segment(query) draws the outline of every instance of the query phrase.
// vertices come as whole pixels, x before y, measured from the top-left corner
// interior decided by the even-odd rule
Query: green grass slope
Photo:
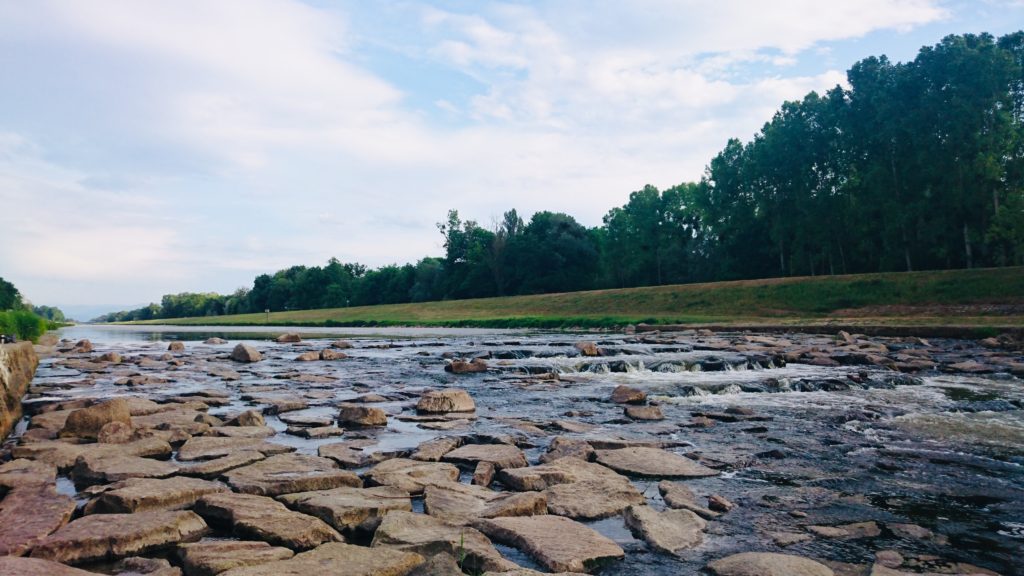
[[[522,327],[616,326],[632,323],[671,324],[775,325],[828,323],[873,324],[996,326],[1024,326],[1024,267],[1009,268],[786,278],[651,287],[438,302],[279,312],[253,314],[151,321],[146,324],[213,325],[387,326],[392,325]]]

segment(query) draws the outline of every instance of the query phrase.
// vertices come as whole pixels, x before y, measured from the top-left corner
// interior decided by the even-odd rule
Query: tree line
[[[34,306],[23,298],[19,290],[10,282],[0,277],[0,335],[11,336],[24,340],[35,340],[47,330],[59,327],[65,320],[63,312],[58,308],[47,306]]]
[[[702,179],[660,190],[650,185],[630,194],[625,205],[609,210],[599,227],[586,228],[568,214],[542,211],[525,220],[513,209],[489,227],[463,218],[453,209],[438,226],[446,248],[443,257],[425,257],[417,263],[376,268],[331,259],[325,266],[297,266],[257,277],[252,286],[229,295],[185,293],[165,296],[159,305],[107,315],[100,320],[129,320],[368,305],[780,276],[1024,265],[1024,31],[996,38],[988,34],[950,35],[934,46],[923,47],[914,60],[897,64],[884,56],[861,59],[847,73],[848,85],[785,103],[748,143],[733,139],[710,161]]]

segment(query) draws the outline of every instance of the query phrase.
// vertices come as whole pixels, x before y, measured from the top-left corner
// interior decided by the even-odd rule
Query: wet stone
[[[703,540],[703,531],[706,526],[705,521],[691,511],[675,509],[659,512],[648,506],[633,505],[626,509],[623,516],[626,526],[637,536],[648,542],[654,549],[673,554],[677,554],[684,550],[698,546]]]
[[[387,425],[387,415],[383,410],[379,408],[363,406],[358,404],[345,403],[340,405],[339,420],[339,424],[355,427],[374,427]]]
[[[444,390],[437,390],[428,392],[421,397],[416,406],[417,412],[430,413],[471,412],[475,411],[475,403],[472,398],[465,390],[459,389],[446,389]]]
[[[52,561],[42,559],[11,556],[0,556],[0,574],[7,576],[95,576],[95,572],[90,572]]]
[[[528,465],[525,455],[518,447],[502,444],[470,444],[461,447],[447,453],[442,457],[443,461],[456,463],[475,464],[479,462],[490,462],[499,470],[503,469],[524,467]]]
[[[268,442],[261,439],[221,437],[193,437],[181,446],[178,453],[178,459],[183,461],[206,460],[224,457],[242,451],[254,451],[259,452],[267,456],[292,452],[296,448]]]
[[[547,501],[549,513],[579,519],[600,519],[617,514],[632,504],[643,503],[645,499],[626,477],[600,465],[586,462],[575,458],[568,457],[537,466],[502,470],[497,478],[508,488],[521,491],[542,491]]]
[[[834,576],[833,571],[819,562],[798,556],[770,553],[755,553],[749,552],[732,555],[709,563],[707,567],[710,572],[716,576]]]
[[[216,478],[224,473],[262,460],[267,457],[262,453],[252,450],[243,450],[218,458],[194,462],[187,462],[182,464],[179,469],[179,474],[208,479]]]
[[[171,462],[133,456],[109,455],[85,455],[78,458],[71,474],[76,483],[84,484],[117,482],[131,478],[165,478],[178,473],[179,467]]]
[[[625,553],[615,542],[580,523],[558,516],[543,515],[530,517],[498,518],[479,521],[476,525],[489,536],[499,542],[518,548],[533,557],[547,569],[553,571],[587,572],[610,561],[623,558]]]
[[[257,541],[203,541],[179,546],[177,555],[180,560],[186,576],[214,576],[230,569],[264,564],[270,562],[289,559],[294,556],[294,552],[288,548],[272,546],[265,542]]]
[[[353,473],[339,469],[332,460],[316,456],[296,454],[284,454],[274,456],[250,465],[229,471],[224,474],[227,481],[235,490],[245,493],[271,496],[290,493],[329,489],[344,486],[361,487],[362,481]]]
[[[256,349],[251,346],[239,343],[235,347],[230,355],[231,359],[237,362],[248,363],[258,362],[262,360],[262,355]]]
[[[656,448],[635,447],[615,450],[596,450],[596,461],[622,473],[640,476],[670,478],[698,478],[718,475],[718,472],[679,455]]]
[[[64,563],[74,564],[125,557],[140,554],[163,547],[200,538],[208,530],[204,521],[193,512],[185,511],[178,512],[158,511],[129,514],[100,514],[88,515],[73,521],[49,536],[32,550],[32,557],[53,560]]]
[[[409,493],[397,488],[386,486],[366,488],[345,487],[322,491],[296,493],[279,496],[278,500],[290,508],[319,518],[340,531],[352,530],[362,525],[372,531],[383,516],[391,511],[398,510],[412,512],[412,507]],[[364,525],[369,521],[370,526]]]
[[[587,441],[559,436],[554,438],[549,446],[547,451],[540,457],[541,462],[546,463],[565,457],[574,457],[583,460],[590,460],[595,453],[594,449]]]
[[[634,420],[655,421],[664,420],[664,416],[660,407],[658,406],[626,406],[623,413],[628,417]]]
[[[346,430],[333,426],[324,426],[322,427],[291,427],[287,428],[286,433],[297,436],[309,439],[318,439],[342,436]]]
[[[424,489],[424,508],[427,514],[455,524],[465,524],[479,518],[490,518],[506,516],[533,516],[547,513],[547,502],[542,492],[496,492],[477,486],[454,483],[428,486]]]
[[[613,391],[611,397],[612,402],[623,404],[643,404],[646,400],[647,396],[645,392],[635,388],[623,385],[618,385]]]
[[[114,564],[113,569],[119,576],[182,576],[182,572],[180,568],[172,567],[168,560],[160,558],[130,557],[118,561]]]
[[[845,540],[849,539],[868,538],[880,536],[881,531],[877,524],[872,521],[833,526],[826,526],[812,525],[807,527],[808,531],[819,537]]]
[[[372,460],[371,455],[365,452],[348,442],[341,442],[337,443],[327,444],[321,445],[318,449],[318,455],[333,460],[336,464],[342,468],[359,468],[368,465]]]
[[[18,459],[0,464],[0,487],[10,489],[32,485],[47,484],[54,482],[57,472],[56,467],[50,464],[26,459]]]
[[[269,497],[234,493],[218,493],[204,496],[195,504],[195,511],[214,526],[228,526],[240,537],[261,540],[277,546],[283,546],[296,550],[311,549],[325,542],[343,541],[342,537],[332,528],[317,518],[290,510],[283,504]]]

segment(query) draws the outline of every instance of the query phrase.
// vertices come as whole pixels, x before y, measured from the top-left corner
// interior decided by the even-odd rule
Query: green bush
[[[13,334],[20,340],[26,340],[37,341],[40,336],[48,329],[48,324],[46,320],[27,310],[11,310],[9,311],[0,311],[0,333],[7,334]]]

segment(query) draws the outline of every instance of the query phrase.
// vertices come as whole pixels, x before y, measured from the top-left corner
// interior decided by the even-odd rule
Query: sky
[[[487,227],[510,207],[527,217],[538,210],[565,211],[588,227],[647,183],[662,188],[700,178],[708,161],[733,137],[749,140],[784,101],[842,84],[851,64],[873,54],[904,62],[949,33],[984,32],[1001,35],[1024,27],[1022,0],[859,0],[855,2],[728,0],[555,0],[550,2],[249,0],[0,0],[0,274],[36,304],[117,309],[158,301],[164,293],[231,290],[251,286],[253,277],[294,265],[323,265],[330,257],[378,266],[443,254],[442,239],[435,226],[451,208]]]

